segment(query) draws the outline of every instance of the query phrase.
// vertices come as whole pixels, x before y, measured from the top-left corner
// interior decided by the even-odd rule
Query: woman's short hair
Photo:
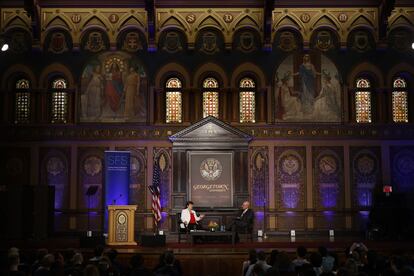
[[[190,204],[193,205],[195,204],[191,201],[187,201],[186,206],[187,208]]]

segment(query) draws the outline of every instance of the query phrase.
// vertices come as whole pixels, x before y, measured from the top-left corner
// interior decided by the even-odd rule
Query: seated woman
[[[204,218],[204,215],[197,216],[196,212],[192,209],[194,204],[192,201],[188,201],[186,205],[186,209],[181,210],[181,220],[183,225],[179,226],[182,228],[187,228],[190,230],[200,229],[201,228],[198,222]]]

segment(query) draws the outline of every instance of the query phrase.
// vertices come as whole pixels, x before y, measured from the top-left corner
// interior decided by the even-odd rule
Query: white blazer
[[[188,208],[181,210],[181,221],[184,222],[180,224],[181,229],[182,228],[185,228],[185,225],[188,225],[190,221],[191,218],[189,209]],[[202,219],[196,214],[197,213],[193,210],[190,211],[194,214],[197,223],[199,221]]]

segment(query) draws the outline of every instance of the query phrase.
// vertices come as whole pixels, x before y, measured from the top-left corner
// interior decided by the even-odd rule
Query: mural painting
[[[276,121],[283,122],[340,122],[342,112],[341,89],[341,80],[337,68],[331,60],[319,52],[309,52],[311,53],[291,54],[281,63],[276,72],[275,80],[275,90],[276,108],[275,113]]]
[[[147,114],[147,98],[148,84],[146,72],[138,59],[122,52],[117,52],[113,53],[104,53],[89,62],[83,70],[81,84],[81,109],[80,122],[102,122],[106,123],[125,122],[146,122]]]

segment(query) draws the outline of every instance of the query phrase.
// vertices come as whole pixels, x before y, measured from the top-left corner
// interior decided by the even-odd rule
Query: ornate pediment
[[[252,137],[238,129],[231,126],[211,116],[209,116],[169,137],[172,142],[174,147],[179,146],[202,148],[212,148],[210,147],[218,148],[232,148],[247,147],[248,144]]]

